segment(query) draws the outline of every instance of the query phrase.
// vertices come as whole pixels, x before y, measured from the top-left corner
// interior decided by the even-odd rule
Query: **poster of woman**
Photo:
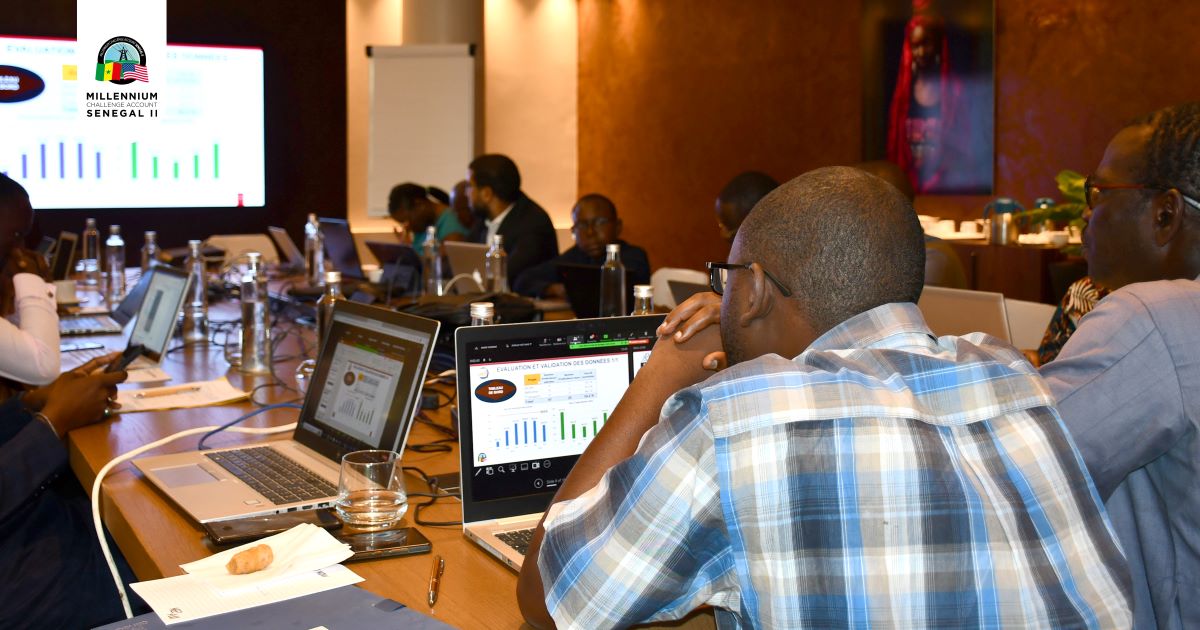
[[[953,2],[932,0],[866,0],[864,7],[864,98],[864,159],[887,159],[901,167],[919,194],[990,194],[992,188],[994,123],[993,100],[993,0],[962,0]]]

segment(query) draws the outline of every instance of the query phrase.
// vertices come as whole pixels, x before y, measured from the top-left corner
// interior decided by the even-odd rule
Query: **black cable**
[[[449,498],[462,498],[456,493],[438,492],[437,477],[431,477],[421,469],[413,466],[402,466],[402,470],[416,474],[432,491],[428,493],[419,492],[409,493],[409,497],[429,498],[429,501],[421,503],[412,503],[414,508],[413,515],[414,523],[421,526],[438,527],[453,527],[462,525],[462,521],[426,521],[421,516],[424,509],[437,503],[440,499]]]

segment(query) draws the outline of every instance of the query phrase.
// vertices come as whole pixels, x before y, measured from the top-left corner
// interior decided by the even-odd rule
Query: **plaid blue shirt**
[[[705,603],[724,609],[718,617],[748,627],[1129,627],[1131,617],[1127,568],[1099,498],[1038,374],[1017,351],[981,334],[934,339],[914,304],[889,304],[863,313],[832,329],[792,361],[773,354],[735,366],[667,400],[659,423],[645,434],[635,454],[609,471],[592,491],[551,507],[539,561],[549,610],[560,627],[601,628],[677,618]]]

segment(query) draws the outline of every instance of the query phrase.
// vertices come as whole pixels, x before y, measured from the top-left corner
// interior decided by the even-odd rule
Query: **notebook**
[[[201,523],[273,513],[330,507],[336,498],[341,457],[348,452],[367,449],[387,449],[402,453],[420,401],[420,393],[439,327],[436,321],[352,302],[338,301],[292,438],[230,448],[189,452],[138,459],[134,463],[147,479],[193,519]]]
[[[161,265],[153,268],[133,291],[141,291],[141,296],[136,298],[137,310],[132,328],[129,332],[126,347],[141,344],[143,348],[142,355],[129,365],[129,369],[152,367],[160,362],[174,333],[190,282],[189,274],[175,268]],[[103,348],[95,352],[73,352],[63,355],[62,370],[67,371],[78,367],[92,358],[108,353],[109,349]],[[118,311],[125,307],[124,301]]]
[[[464,535],[512,568],[519,571],[534,527],[573,465],[603,425],[637,373],[648,359],[662,315],[555,321],[458,328],[455,336]]]
[[[126,295],[116,308],[109,314],[102,314],[69,316],[60,318],[60,336],[73,336],[97,334],[116,334],[122,332],[123,328],[136,314],[140,306],[153,273],[142,273],[138,282]]]
[[[452,278],[464,274],[471,276],[477,274],[481,281],[484,276],[486,255],[489,245],[456,241],[448,241],[443,244],[444,252],[447,260]],[[455,294],[462,294],[479,292],[483,290],[477,283],[467,279],[454,280],[452,289]]]
[[[973,332],[983,332],[1006,342],[1010,342],[1011,336],[1005,300],[1002,293],[966,290],[931,286],[925,286],[918,302],[918,306],[930,330],[937,336],[953,335],[958,336]]]

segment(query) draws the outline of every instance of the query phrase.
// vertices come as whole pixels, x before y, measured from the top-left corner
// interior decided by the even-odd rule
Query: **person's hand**
[[[117,392],[116,385],[125,380],[127,374],[124,370],[105,374],[101,369],[122,356],[119,351],[95,359],[74,370],[63,373],[51,384],[27,392],[23,399],[24,404],[32,410],[41,411],[47,416],[60,436],[64,436],[70,430],[108,417],[119,405],[116,401]]]
[[[398,227],[394,227],[393,232],[399,243],[410,245],[412,244],[412,234],[403,226]]]
[[[696,293],[671,311],[657,330],[657,334],[661,337],[670,336],[677,344],[688,341],[700,332],[720,322],[721,297],[711,292]],[[727,367],[727,358],[720,345],[718,336],[717,349],[703,356],[700,365],[704,370],[718,371]]]
[[[709,326],[693,333],[688,339],[671,343],[666,337],[660,337],[652,352],[646,368],[653,366],[654,379],[662,379],[662,386],[671,393],[700,382],[711,376],[713,356],[720,355],[722,362],[724,356],[719,327]]]

